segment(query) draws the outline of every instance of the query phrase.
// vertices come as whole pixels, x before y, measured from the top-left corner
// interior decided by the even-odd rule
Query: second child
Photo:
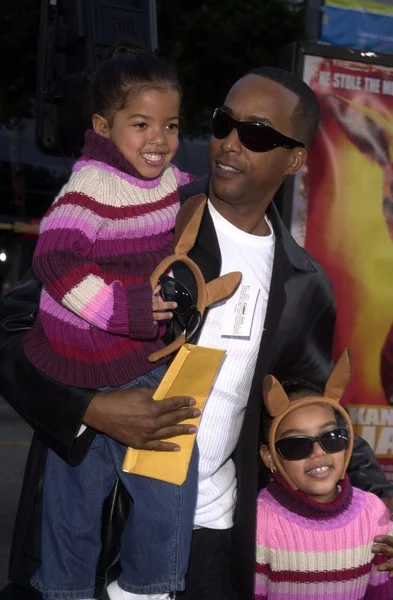
[[[353,441],[353,429],[348,414],[339,404],[350,379],[350,362],[348,352],[344,352],[334,369],[323,393],[305,381],[289,381],[282,385],[270,375],[265,378],[263,392],[266,409],[270,417],[261,448],[262,460],[272,473],[273,481],[259,494],[257,513],[257,557],[255,591],[255,600],[294,600],[298,598],[317,600],[391,600],[393,596],[393,581],[386,572],[378,572],[378,564],[385,561],[384,557],[374,555],[371,551],[375,535],[392,534],[393,528],[387,507],[377,496],[351,486],[346,470],[351,456]]]

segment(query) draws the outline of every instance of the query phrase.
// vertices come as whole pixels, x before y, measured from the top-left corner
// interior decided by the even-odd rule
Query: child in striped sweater
[[[179,118],[181,91],[177,76],[169,66],[141,48],[119,43],[94,76],[92,87],[93,129],[86,132],[85,145],[69,179],[42,220],[33,266],[43,285],[39,312],[36,323],[26,339],[25,352],[33,365],[51,377],[66,384],[96,389],[157,386],[166,370],[164,360],[153,371],[148,356],[163,347],[164,321],[173,316],[175,302],[165,302],[152,292],[150,276],[156,266],[173,252],[173,230],[179,206],[178,186],[190,181],[190,176],[177,170],[171,163],[178,147]],[[95,577],[101,544],[101,515],[103,503],[119,476],[132,498],[133,506],[122,540],[121,555],[122,574],[108,589],[109,598],[127,600],[168,599],[172,591],[183,589],[190,550],[197,483],[197,455],[193,456],[186,482],[178,486],[122,472],[125,447],[104,435],[97,434],[80,466],[72,467],[49,449],[45,469],[42,527],[42,566],[33,578],[33,585],[42,592],[45,600],[80,600],[94,598]]]
[[[349,354],[345,352],[338,362],[327,383],[324,394],[311,384],[299,381],[288,382],[282,386],[270,375],[265,379],[263,393],[268,416],[261,453],[264,464],[272,471],[273,481],[259,493],[257,515],[257,557],[255,591],[255,600],[393,600],[393,581],[386,572],[378,572],[378,563],[386,561],[371,553],[374,536],[391,534],[393,528],[386,505],[373,494],[351,487],[346,470],[351,456],[353,441],[353,428],[347,413],[339,404],[350,378]]]

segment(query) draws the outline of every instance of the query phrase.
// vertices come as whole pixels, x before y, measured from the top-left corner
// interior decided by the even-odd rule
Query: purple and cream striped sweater
[[[149,277],[158,263],[173,252],[173,230],[179,206],[178,187],[193,178],[170,165],[157,179],[143,179],[110,141],[88,130],[82,156],[76,163],[69,181],[61,190],[43,219],[33,262],[34,269],[43,284],[38,317],[35,325],[26,338],[25,353],[35,366],[58,381],[71,385],[96,389],[107,386],[118,387],[151,370],[153,365],[146,358],[164,345],[161,338],[166,328],[154,324],[152,310],[152,292]]]
[[[377,566],[388,559],[370,553],[375,535],[392,534],[393,524],[390,520],[388,509],[380,499],[372,494],[352,487],[347,476],[343,482],[340,494],[334,502],[322,504],[316,502],[301,492],[294,492],[279,475],[274,482],[261,491],[258,498],[257,519],[257,557],[255,591],[255,600],[393,600],[393,579],[385,572],[378,572]]]

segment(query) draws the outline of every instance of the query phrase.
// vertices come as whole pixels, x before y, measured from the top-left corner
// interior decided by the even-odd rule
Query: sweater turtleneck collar
[[[273,481],[268,486],[268,490],[281,506],[283,506],[288,510],[301,516],[312,519],[320,517],[327,518],[334,517],[343,512],[350,504],[352,498],[353,490],[347,474],[339,484],[339,494],[332,502],[324,503],[317,502],[307,495],[299,490],[293,490],[280,474],[273,474]]]
[[[81,159],[89,159],[99,161],[117,169],[120,171],[138,179],[147,180],[147,178],[143,177],[130,163],[110,139],[101,136],[92,130],[87,130],[85,133],[85,142],[82,151],[82,155]]]

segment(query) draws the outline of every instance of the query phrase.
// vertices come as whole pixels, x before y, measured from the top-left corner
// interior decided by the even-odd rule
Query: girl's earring
[[[272,468],[270,469],[272,474],[276,473],[277,471],[276,467],[272,466],[274,467],[270,467]]]

